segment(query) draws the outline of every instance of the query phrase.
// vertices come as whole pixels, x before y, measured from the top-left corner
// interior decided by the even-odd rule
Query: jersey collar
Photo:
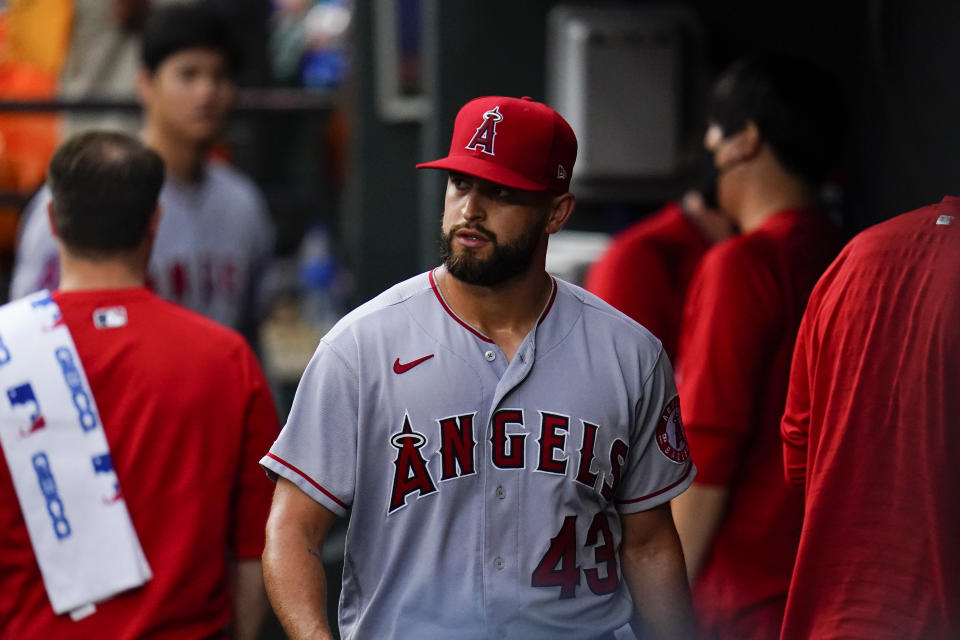
[[[439,303],[445,312],[455,321],[471,333],[480,339],[488,343],[495,343],[489,337],[473,327],[455,313],[445,300],[436,280],[435,274],[436,268],[428,273],[430,285]],[[555,278],[550,275],[552,288],[551,294],[538,319],[536,326],[538,327],[543,323],[553,306],[557,295],[558,286]]]

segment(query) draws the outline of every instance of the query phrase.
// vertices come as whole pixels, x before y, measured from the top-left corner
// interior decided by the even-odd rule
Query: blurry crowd
[[[587,274],[583,285],[657,335],[675,367],[686,437],[697,472],[695,483],[671,503],[687,566],[702,639],[949,638],[960,632],[960,508],[950,492],[952,454],[960,451],[960,296],[960,202],[951,198],[880,224],[848,242],[820,197],[841,153],[843,114],[827,73],[797,61],[766,56],[738,60],[718,77],[710,96],[704,145],[716,172],[704,183],[619,233]],[[8,55],[0,66],[4,98],[119,97],[134,90],[144,118],[92,122],[135,133],[165,164],[158,218],[149,222],[152,247],[144,256],[149,291],[241,333],[256,351],[264,310],[263,282],[275,253],[275,229],[262,192],[251,180],[213,151],[233,102],[244,55],[216,3],[185,4],[159,0],[10,2],[4,29]],[[146,474],[163,474],[172,484],[218,457],[222,477],[202,476],[221,489],[176,517],[184,531],[169,533],[187,550],[190,536],[204,537],[205,548],[185,551],[198,565],[218,554],[217,566],[202,571],[208,590],[172,599],[189,611],[185,618],[160,606],[157,620],[138,620],[131,633],[144,633],[161,618],[201,629],[205,615],[221,625],[240,606],[254,617],[234,617],[255,637],[266,606],[261,583],[234,571],[258,556],[270,487],[249,447],[265,450],[279,429],[268,387],[247,348],[201,323],[180,322],[175,312],[160,306],[151,311],[173,323],[154,332],[171,331],[179,370],[192,370],[209,397],[196,398],[180,384],[171,421],[214,399],[216,381],[238,391],[226,404],[243,437],[217,441],[181,436],[161,454],[173,459],[123,471],[138,479],[125,488],[134,524],[163,527],[138,511],[137,499],[165,513],[178,513],[177,498],[166,504]],[[62,134],[50,117],[0,117],[0,186],[7,192],[37,191],[21,214],[10,202],[0,212],[0,244],[15,250],[9,297],[12,301],[64,284],[51,185],[71,197],[69,172],[55,185],[45,184],[47,164],[62,139],[91,127],[91,118],[66,117]],[[271,54],[278,77],[312,86],[333,87],[344,74],[343,35],[350,17],[340,3],[280,2]],[[36,567],[25,571],[14,548],[27,540],[14,503],[0,526],[17,532],[0,545],[0,638],[28,637],[31,623],[57,636],[56,616],[46,606]],[[101,363],[77,337],[80,356],[92,360],[91,387],[112,368],[134,377],[147,360],[126,361],[119,351]],[[319,230],[305,247],[319,256],[307,274],[312,282],[330,283],[329,239]],[[68,321],[115,306],[109,299],[90,301],[59,297]],[[185,561],[153,566],[153,589],[174,593]],[[222,506],[229,502],[215,534],[195,532],[188,522]],[[329,299],[310,298],[316,326],[332,324]],[[140,606],[135,599],[104,609],[118,621]],[[111,418],[121,422],[158,408],[124,406]],[[208,357],[205,345],[222,343],[232,358]],[[41,23],[49,37],[38,43],[23,35]],[[117,436],[114,454],[138,446]],[[115,249],[91,243],[88,258]],[[168,371],[150,384],[168,384],[177,374]],[[113,379],[105,389],[118,394],[124,381]],[[199,431],[207,425],[195,419],[184,423]],[[3,479],[4,502],[14,485]],[[257,478],[238,469],[252,463]],[[182,454],[197,445],[205,456]]]

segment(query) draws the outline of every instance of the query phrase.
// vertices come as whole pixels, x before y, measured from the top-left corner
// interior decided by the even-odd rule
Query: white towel
[[[0,307],[0,440],[51,605],[57,614],[88,612],[93,604],[148,581],[152,575],[122,497],[98,411],[69,330],[62,321],[59,309],[46,290]]]

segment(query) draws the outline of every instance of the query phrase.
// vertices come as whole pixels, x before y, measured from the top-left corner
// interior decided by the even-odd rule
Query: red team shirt
[[[753,232],[725,240],[707,251],[695,274],[685,309],[678,375],[685,427],[698,476],[695,483],[727,486],[730,500],[694,588],[694,601],[706,638],[767,639],[776,638],[780,625],[800,529],[802,507],[800,491],[788,487],[783,479],[779,425],[785,400],[793,343],[809,293],[839,247],[835,229],[822,213],[811,211],[785,211],[772,216]]]
[[[145,289],[54,293],[75,343],[99,409],[122,493],[154,578],[145,585],[98,604],[95,614],[74,623],[68,615],[55,616],[46,594],[5,460],[0,456],[0,632],[0,637],[17,639],[136,638],[177,639],[225,637],[231,613],[227,568],[228,554],[238,559],[259,558],[264,544],[264,529],[273,487],[257,464],[279,431],[275,408],[266,382],[252,352],[240,336],[196,314],[161,300]],[[92,320],[95,308],[125,307],[128,323],[121,328],[96,329]]]
[[[604,255],[592,265],[586,276],[584,287],[641,324],[660,339],[671,361],[675,359],[685,296],[697,264],[710,245],[685,216],[677,202],[671,202],[659,211],[629,227],[615,237]]]
[[[817,284],[800,330],[782,427],[787,477],[807,487],[805,519],[781,637],[785,640],[850,638],[935,640],[960,637],[960,500],[956,495],[957,466],[960,455],[960,199],[947,197],[941,203],[908,213],[869,229],[853,240]]]

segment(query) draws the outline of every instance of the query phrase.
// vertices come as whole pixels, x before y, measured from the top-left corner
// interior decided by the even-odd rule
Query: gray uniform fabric
[[[273,253],[274,231],[262,194],[250,180],[225,163],[208,163],[202,178],[197,183],[186,183],[168,175],[160,194],[161,217],[149,267],[150,285],[158,295],[235,329],[244,329],[254,316],[258,284]],[[44,288],[54,289],[59,281],[59,265],[56,242],[48,225],[47,206],[52,197],[46,185],[27,206],[18,245],[10,292],[11,300]]]
[[[400,283],[348,315],[322,339],[300,383],[287,424],[261,464],[272,474],[286,477],[315,500],[341,517],[350,512],[339,626],[344,638],[589,638],[603,635],[628,623],[633,605],[619,571],[620,514],[646,510],[671,499],[689,486],[695,474],[682,433],[671,366],[658,340],[635,322],[577,286],[555,279],[554,298],[509,364],[500,349],[449,311],[429,272]]]

